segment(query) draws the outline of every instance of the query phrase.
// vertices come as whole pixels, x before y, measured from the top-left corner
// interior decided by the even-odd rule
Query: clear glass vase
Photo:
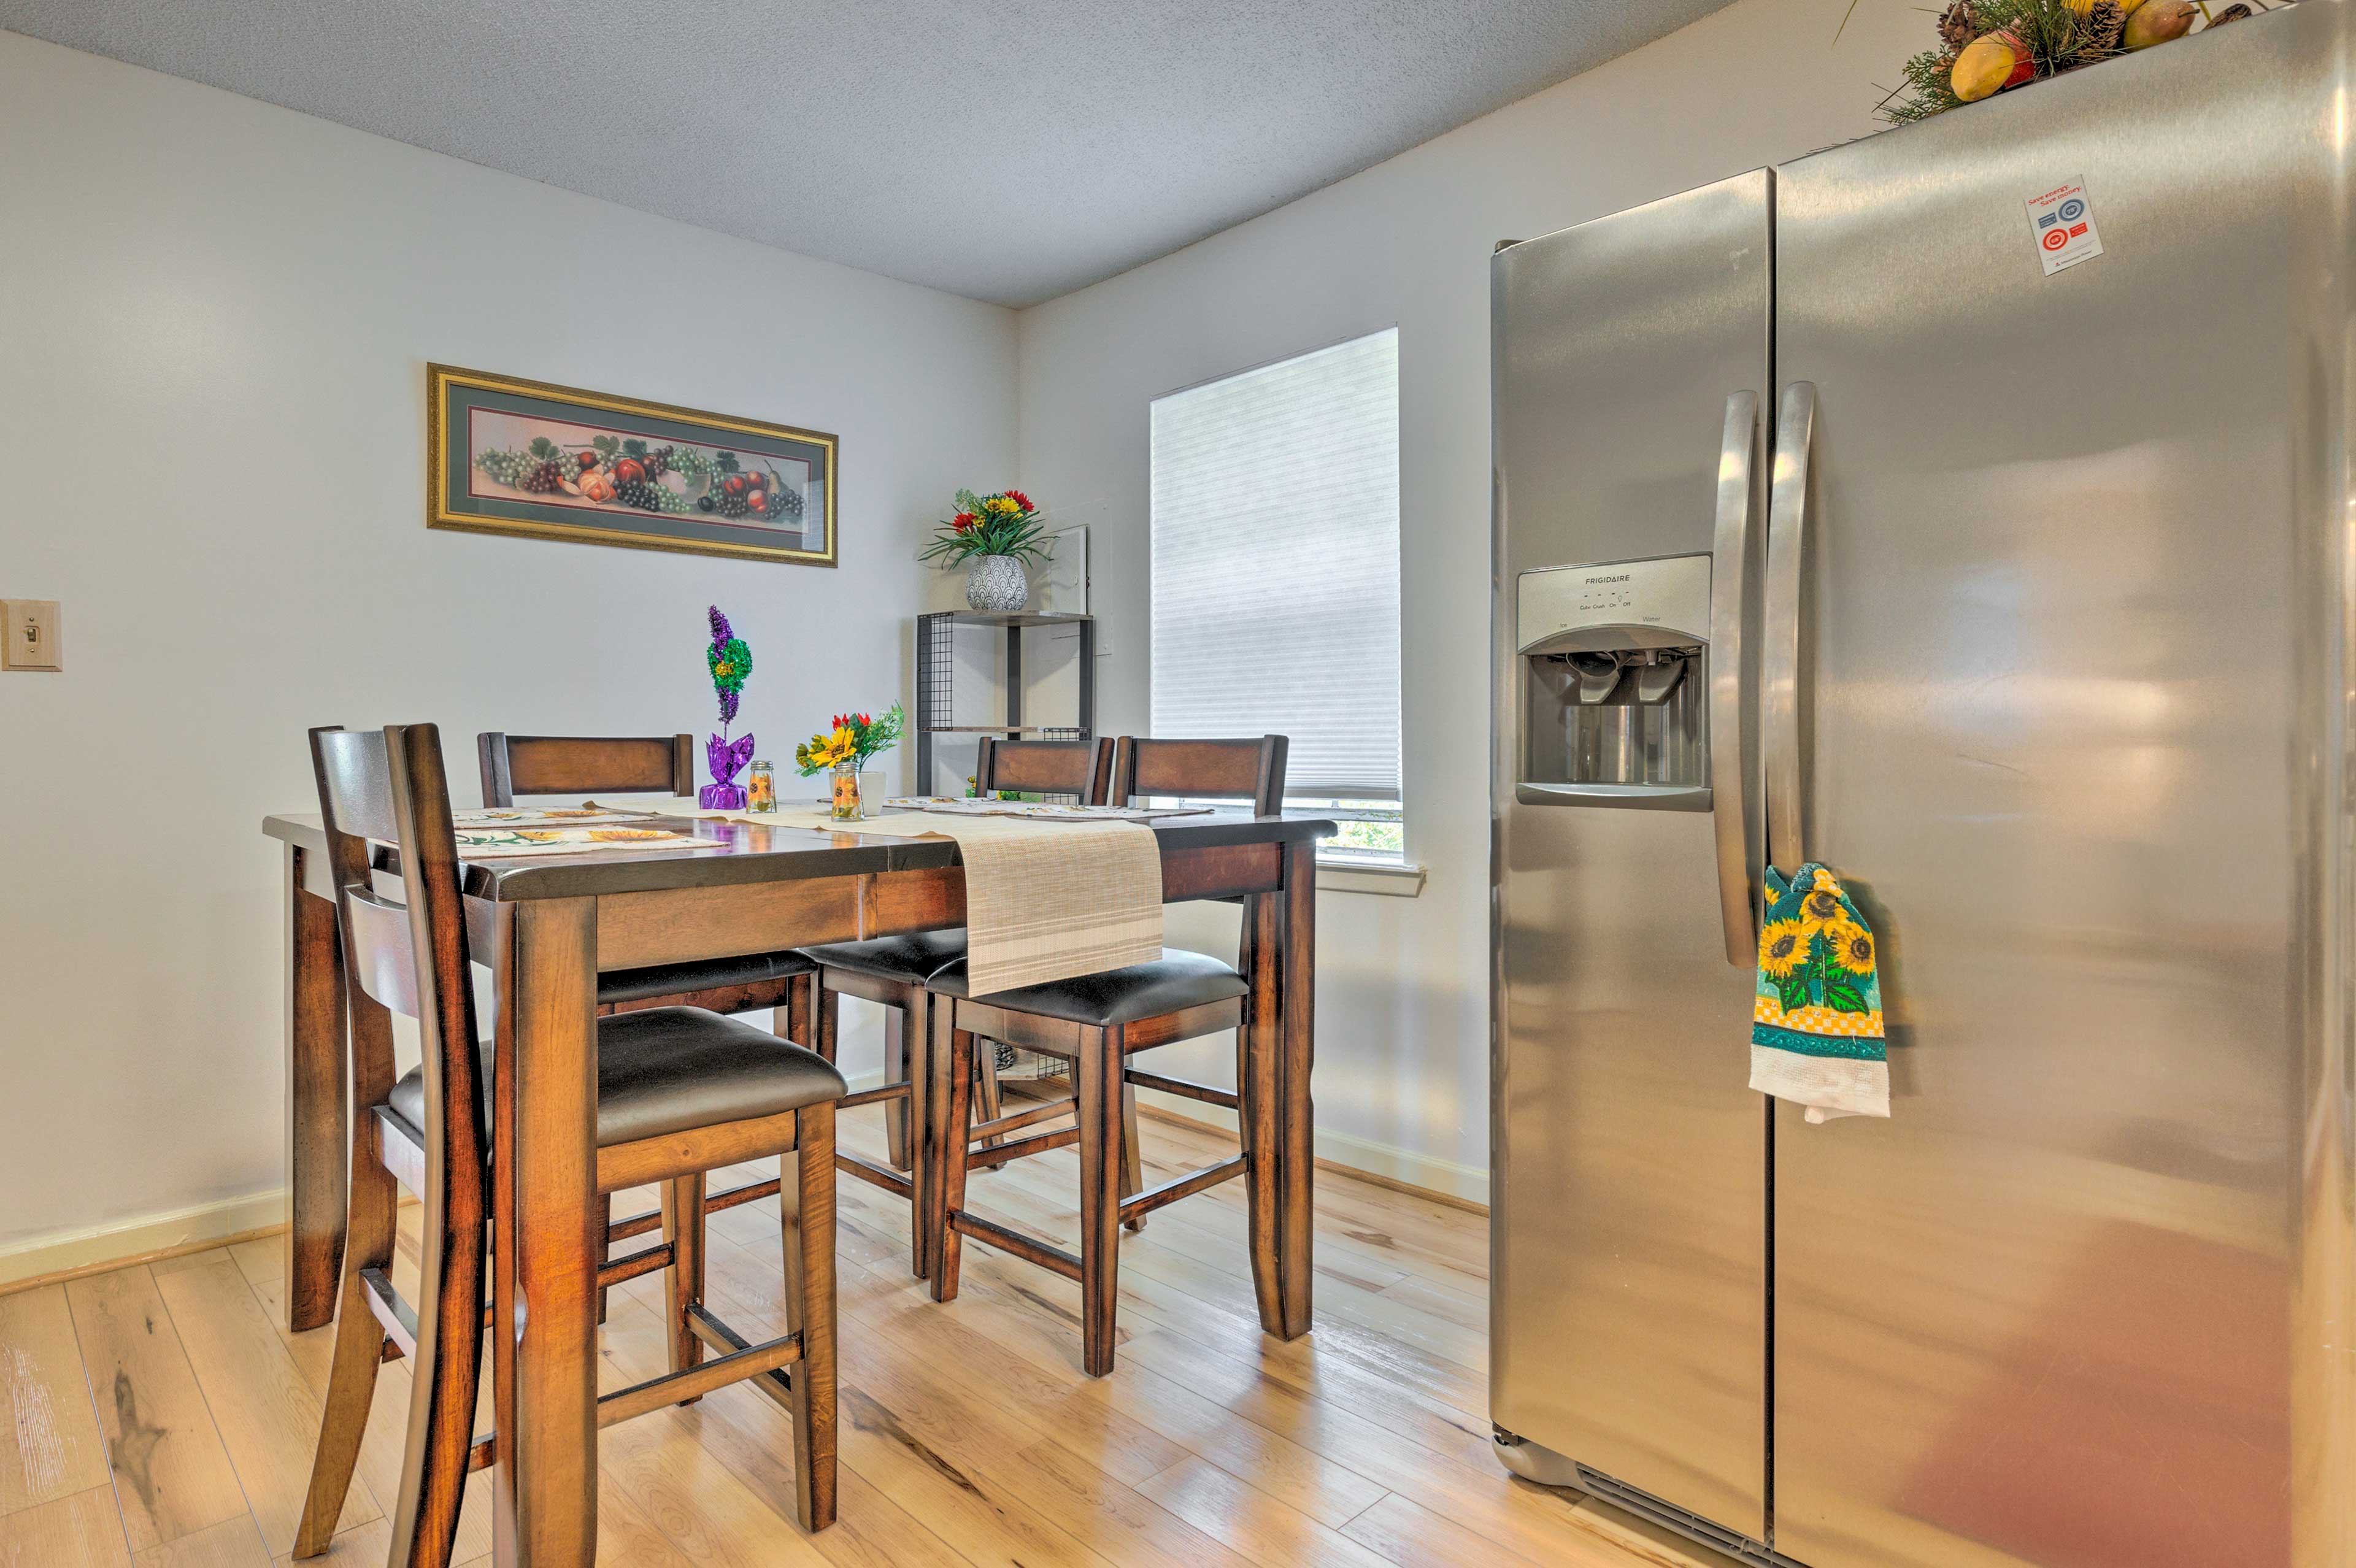
[[[831,816],[837,820],[855,820],[861,816],[861,784],[858,765],[855,761],[847,761],[834,766],[831,771]]]

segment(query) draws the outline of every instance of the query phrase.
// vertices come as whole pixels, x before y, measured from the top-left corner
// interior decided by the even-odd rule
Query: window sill
[[[1425,869],[1419,864],[1319,859],[1317,883],[1319,891],[1412,898],[1419,895],[1425,881]]]

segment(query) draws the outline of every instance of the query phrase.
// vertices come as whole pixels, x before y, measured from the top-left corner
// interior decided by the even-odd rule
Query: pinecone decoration
[[[2126,20],[2126,7],[2116,0],[2095,0],[2085,15],[2078,53],[2082,59],[2092,61],[2106,58],[2118,51]]]
[[[1938,26],[1941,37],[1949,54],[1957,53],[1979,36],[1984,29],[1979,25],[1972,0],[1954,0],[1940,15]]]
[[[538,464],[524,475],[520,487],[528,493],[538,494],[553,494],[560,490],[563,465],[559,460],[550,459]]]

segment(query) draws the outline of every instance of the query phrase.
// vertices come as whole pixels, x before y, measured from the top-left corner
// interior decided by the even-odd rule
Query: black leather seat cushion
[[[744,1023],[697,1008],[661,1008],[611,1016],[598,1019],[598,1096],[596,1140],[603,1147],[731,1122],[773,1115],[843,1095],[848,1090],[838,1070],[816,1053]],[[388,1094],[388,1104],[413,1129],[423,1129],[424,1089],[421,1068],[403,1076]],[[490,1045],[483,1044],[478,1083],[487,1096],[490,1075]],[[480,1118],[487,1138],[489,1115]]]
[[[814,972],[816,965],[794,950],[606,972],[599,976],[597,1000],[608,1003],[686,995],[729,987],[756,985]]]
[[[978,999],[1006,1009],[1096,1026],[1130,1023],[1247,995],[1248,985],[1235,968],[1213,957],[1188,951],[1165,948],[1160,960],[1050,983],[994,993]],[[960,997],[968,995],[966,964],[961,959],[935,974],[927,983],[932,990]]]
[[[872,940],[812,947],[801,950],[804,956],[819,964],[909,984],[924,984],[948,965],[963,961],[968,936],[962,928],[892,936]]]

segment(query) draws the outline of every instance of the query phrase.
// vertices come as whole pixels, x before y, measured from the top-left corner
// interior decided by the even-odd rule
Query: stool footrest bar
[[[969,1129],[971,1137],[976,1140],[996,1136],[1061,1115],[1076,1114],[1077,1104],[1076,1098],[1067,1096],[988,1120],[974,1123]]]
[[[949,1214],[947,1223],[960,1234],[995,1247],[1075,1281],[1079,1279],[1083,1269],[1080,1257],[962,1210]]]
[[[1130,1220],[1245,1174],[1248,1159],[1240,1155],[1179,1177],[1122,1200],[1119,1209],[1122,1221]]]
[[[781,1189],[779,1179],[772,1178],[766,1180],[747,1184],[709,1196],[704,1204],[706,1214],[730,1209],[778,1194]]]
[[[912,1179],[906,1175],[853,1155],[838,1150],[836,1157],[837,1170],[851,1175],[901,1197],[911,1197],[914,1191]]]
[[[1080,1139],[1080,1130],[1076,1126],[1036,1135],[1012,1142],[972,1152],[967,1161],[969,1170],[991,1168],[1030,1156],[1076,1144]]]
[[[660,1225],[660,1214],[659,1211],[649,1211],[614,1222],[607,1228],[607,1241],[618,1241],[659,1231]]]
[[[726,1354],[749,1348],[749,1342],[730,1326],[712,1314],[701,1303],[689,1306],[689,1327],[695,1335],[709,1346]],[[782,1369],[759,1374],[749,1380],[753,1385],[790,1412],[791,1385],[788,1372]]]
[[[403,1355],[412,1358],[416,1355],[418,1323],[413,1309],[396,1291],[386,1270],[379,1268],[364,1268],[359,1276],[369,1307]]]
[[[1135,1069],[1126,1069],[1123,1075],[1126,1083],[1132,1086],[1150,1089],[1231,1109],[1240,1109],[1241,1100],[1237,1093],[1185,1080],[1173,1078]]]
[[[669,1242],[663,1242],[622,1259],[600,1264],[596,1272],[596,1283],[602,1289],[663,1269],[672,1262],[675,1250]]]
[[[596,1422],[601,1428],[668,1405],[692,1400],[728,1384],[771,1373],[799,1360],[801,1353],[800,1335],[791,1334],[755,1345],[746,1345],[691,1369],[659,1376],[599,1398]]]

